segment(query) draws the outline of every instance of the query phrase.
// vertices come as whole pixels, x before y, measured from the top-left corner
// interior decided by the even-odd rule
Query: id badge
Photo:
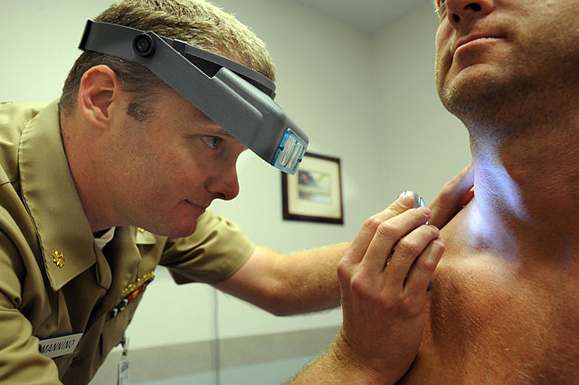
[[[122,355],[118,365],[118,376],[117,385],[129,385],[129,368],[128,345],[128,339],[124,338],[121,342],[123,349]]]

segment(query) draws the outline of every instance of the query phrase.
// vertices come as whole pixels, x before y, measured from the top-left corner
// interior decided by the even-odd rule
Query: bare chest
[[[462,384],[574,384],[579,376],[579,307],[576,303],[579,283],[568,280],[556,281],[547,270],[539,280],[522,278],[518,273],[502,269],[468,265],[456,265],[441,269],[436,280],[436,290],[431,293],[423,343],[416,361],[401,383]]]

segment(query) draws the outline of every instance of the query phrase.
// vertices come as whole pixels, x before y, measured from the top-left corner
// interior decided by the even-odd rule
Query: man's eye
[[[202,139],[205,143],[206,145],[212,149],[217,149],[219,145],[221,142],[221,138],[212,136],[203,136]]]

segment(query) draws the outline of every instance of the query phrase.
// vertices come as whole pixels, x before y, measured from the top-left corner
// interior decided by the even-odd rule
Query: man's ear
[[[92,125],[98,128],[106,129],[111,121],[112,115],[115,110],[120,111],[122,89],[119,78],[116,74],[110,67],[103,65],[98,65],[91,68],[85,72],[81,80],[78,95],[78,102],[79,110],[83,117]]]

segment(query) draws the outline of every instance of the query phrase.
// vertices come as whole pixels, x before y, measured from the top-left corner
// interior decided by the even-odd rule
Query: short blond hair
[[[145,31],[153,31],[162,36],[181,40],[198,47],[228,57],[255,70],[275,81],[275,71],[273,63],[264,42],[255,35],[251,30],[232,15],[205,0],[121,0],[113,4],[94,20],[122,25]],[[129,113],[136,117],[144,118],[147,110],[143,105],[153,101],[154,91],[165,86],[163,82],[142,65],[122,60],[108,55],[92,52],[84,52],[78,59],[71,70],[65,82],[60,104],[62,109],[66,111],[75,106],[80,82],[84,73],[93,66],[103,64],[112,68],[117,74],[123,86],[133,94],[135,103],[131,103]]]

